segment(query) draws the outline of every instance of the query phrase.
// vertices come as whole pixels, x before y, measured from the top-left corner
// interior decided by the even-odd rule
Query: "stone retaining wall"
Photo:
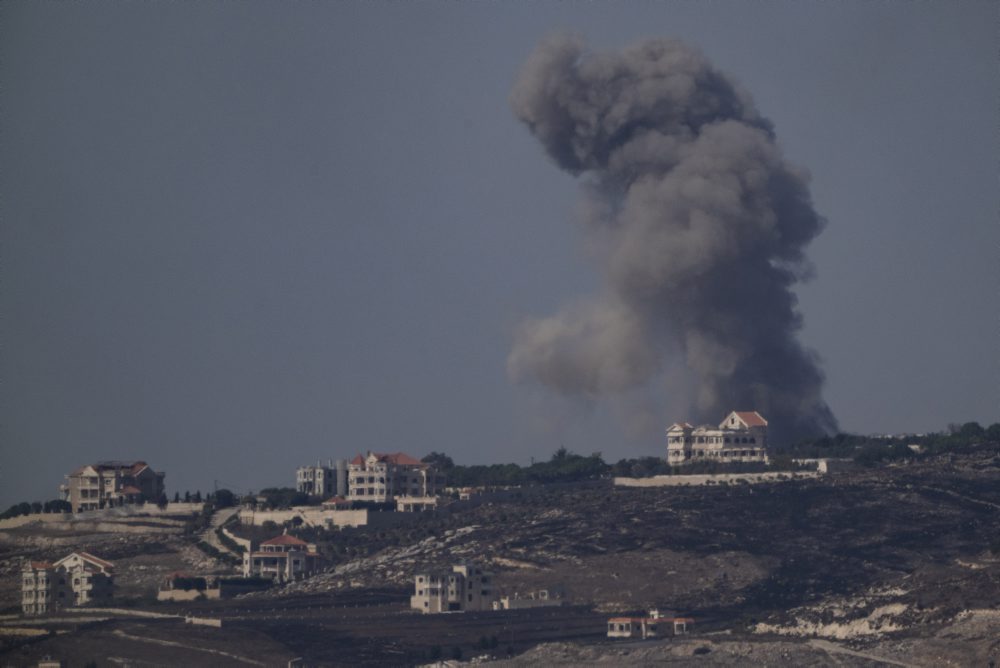
[[[821,475],[818,471],[789,471],[781,472],[688,475],[661,475],[644,478],[614,477],[615,486],[634,487],[695,486],[713,484],[752,484],[792,479],[815,478]]]

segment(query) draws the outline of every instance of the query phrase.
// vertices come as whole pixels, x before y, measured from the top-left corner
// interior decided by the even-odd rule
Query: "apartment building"
[[[321,556],[318,552],[315,544],[310,544],[292,535],[285,533],[261,543],[256,550],[251,543],[251,549],[243,554],[243,577],[259,577],[270,578],[279,583],[301,579],[315,573],[322,567],[323,561]]]
[[[298,468],[296,474],[296,491],[310,495],[327,497],[335,495],[346,496],[348,492],[348,460],[328,460],[326,466],[319,462],[314,466],[306,466]]]
[[[113,564],[86,552],[75,552],[53,563],[34,561],[26,562],[22,570],[22,612],[29,615],[46,614],[65,607],[85,605],[90,603],[105,604],[113,600],[114,570]]]
[[[66,605],[66,587],[58,587],[58,576],[52,563],[41,561],[27,561],[22,568],[22,613],[29,615],[46,614]]]
[[[496,596],[493,586],[493,576],[474,563],[462,563],[453,566],[451,573],[423,573],[415,575],[415,592],[411,599],[411,608],[419,610],[424,613],[436,613],[454,611],[477,611],[493,609]]]
[[[67,482],[61,488],[65,498],[70,502],[73,512],[78,512],[128,504],[142,501],[156,503],[164,492],[164,473],[158,473],[153,470],[143,461],[101,461],[96,463],[79,468],[66,476]]]
[[[682,465],[696,461],[745,462],[767,462],[767,421],[756,411],[733,411],[716,427],[705,425],[695,427],[688,423],[676,423],[667,428],[667,463],[673,465]]]
[[[370,452],[365,455],[358,454],[348,465],[348,500],[382,503],[393,502],[397,496],[418,497],[426,497],[435,496],[444,486],[444,477],[431,466],[404,453],[383,454]]]

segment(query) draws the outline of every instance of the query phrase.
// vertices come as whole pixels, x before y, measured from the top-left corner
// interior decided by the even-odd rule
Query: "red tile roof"
[[[43,561],[31,561],[30,564],[32,569],[39,570],[50,570],[54,568],[53,564],[49,562]]]
[[[121,493],[129,495],[141,495],[143,491],[133,486],[129,485],[122,488]]]
[[[105,461],[99,461],[93,464],[80,467],[72,472],[69,476],[76,476],[81,474],[85,468],[91,467],[99,472],[105,471],[126,470],[133,476],[149,466],[143,461],[121,461],[107,460]]]
[[[113,568],[113,564],[96,556],[86,552],[77,552],[78,555],[91,562],[106,568]]]
[[[757,426],[767,426],[767,422],[757,411],[747,411],[743,412],[737,411],[736,414],[740,419],[750,427]]]
[[[425,464],[419,460],[407,454],[400,452],[391,454],[385,456],[388,462],[399,465],[424,466]]]
[[[283,534],[263,542],[260,545],[292,545],[307,546],[306,542],[291,535],[287,534]]]

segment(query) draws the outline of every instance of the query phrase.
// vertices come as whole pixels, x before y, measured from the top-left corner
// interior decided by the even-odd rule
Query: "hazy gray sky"
[[[575,223],[580,184],[558,168],[511,112],[508,98],[518,70],[539,41],[556,30],[580,33],[596,49],[619,49],[647,37],[680,37],[749,90],[789,161],[809,170],[815,208],[829,223],[807,250],[817,277],[797,291],[805,324],[801,341],[821,355],[827,378],[825,398],[844,430],[863,433],[938,430],[953,421],[1000,421],[1000,243],[996,157],[998,153],[997,6],[994,2],[905,3],[681,2],[641,3],[64,3],[0,3],[0,375],[0,504],[54,498],[65,472],[96,459],[144,459],[167,474],[168,491],[293,484],[296,465],[364,450],[445,451],[462,464],[547,458],[557,447],[614,458],[664,454],[660,429],[676,419],[684,378],[662,379],[663,415],[648,431],[625,430],[615,403],[579,406],[530,385],[512,385],[504,368],[518,324],[596,290],[600,280]]]

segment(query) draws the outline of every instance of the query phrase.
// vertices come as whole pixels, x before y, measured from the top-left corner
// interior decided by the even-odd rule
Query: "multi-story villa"
[[[411,608],[427,613],[437,613],[449,611],[471,611],[492,610],[496,595],[492,583],[492,574],[484,571],[477,565],[468,562],[453,566],[451,573],[423,573],[415,576],[415,593],[411,598]]]
[[[358,454],[350,463],[348,475],[349,485],[348,500],[386,503],[394,501],[397,496],[424,497],[434,496],[444,485],[444,477],[428,464],[420,461],[404,453],[384,454],[369,452],[365,455]]]
[[[103,461],[77,469],[66,477],[67,483],[60,488],[72,507],[73,512],[77,512],[127,504],[140,501],[157,502],[164,492],[164,473],[156,473],[143,461]]]
[[[22,610],[24,614],[32,615],[49,613],[67,604],[65,581],[62,587],[57,586],[59,578],[52,563],[41,561],[29,561],[24,564],[22,571]]]
[[[297,491],[311,495],[327,497],[335,495],[346,496],[348,492],[347,478],[348,474],[348,462],[344,460],[329,460],[325,466],[319,461],[316,466],[305,466],[297,469],[296,482]]]
[[[114,577],[111,563],[85,552],[74,552],[54,563],[34,561],[27,562],[22,570],[22,609],[25,614],[45,614],[64,607],[82,605],[90,603],[108,603],[113,597]]]
[[[280,583],[304,578],[319,570],[322,565],[322,557],[317,551],[316,545],[307,542],[286,533],[261,543],[258,550],[251,549],[243,554],[243,577],[262,577],[271,578]]]
[[[696,461],[719,461],[726,462],[739,461],[748,462],[767,462],[767,421],[758,413],[754,411],[745,412],[733,411],[716,427],[705,425],[694,427],[687,423],[676,423],[667,428],[667,464],[680,465]]]

